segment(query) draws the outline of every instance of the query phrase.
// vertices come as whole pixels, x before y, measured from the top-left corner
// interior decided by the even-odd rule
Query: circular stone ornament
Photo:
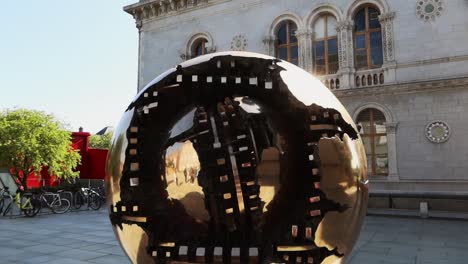
[[[236,51],[245,51],[245,50],[247,46],[247,40],[244,35],[240,34],[235,36],[234,36],[231,43],[231,50]]]
[[[108,155],[106,182],[111,222],[118,240],[133,263],[315,263],[340,264],[346,262],[358,237],[366,211],[368,196],[368,182],[364,146],[352,118],[331,91],[309,73],[290,63],[271,57],[255,53],[233,51],[208,54],[183,62],[159,76],[143,88],[127,108],[114,134],[113,142]]]
[[[426,126],[425,133],[428,140],[434,143],[441,143],[445,142],[449,139],[450,135],[450,129],[448,125],[444,122],[442,121],[432,121]]]
[[[416,12],[417,16],[420,20],[427,21],[433,21],[438,17],[442,15],[446,8],[444,3],[443,0],[418,0],[417,3],[416,8]]]

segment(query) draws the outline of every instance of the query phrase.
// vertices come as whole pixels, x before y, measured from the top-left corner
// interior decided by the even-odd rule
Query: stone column
[[[394,51],[393,30],[393,21],[395,16],[395,12],[389,12],[379,16],[379,20],[381,24],[382,34],[382,40],[383,56],[384,64],[386,64],[391,63],[395,61]]]
[[[275,40],[276,40],[274,36],[270,35],[267,35],[263,40],[263,42],[265,46],[265,54],[275,57]]]
[[[387,140],[388,154],[388,164],[389,174],[387,180],[392,181],[399,181],[398,171],[397,160],[396,139],[396,132],[398,124],[398,122],[393,122],[391,123],[386,123]]]
[[[379,16],[379,20],[381,24],[382,34],[383,63],[382,68],[386,69],[385,70],[385,83],[392,83],[396,82],[396,64],[394,50],[394,40],[393,21],[395,16],[395,12],[387,12]]]
[[[312,67],[312,34],[309,30],[305,29],[304,30],[300,30],[296,31],[296,36],[298,40],[298,66],[309,72],[312,72],[313,68]]]
[[[338,23],[337,27],[338,45],[339,69],[338,74],[340,77],[340,89],[345,89],[354,87],[354,60],[353,37],[353,28],[354,24],[353,21],[346,20]]]

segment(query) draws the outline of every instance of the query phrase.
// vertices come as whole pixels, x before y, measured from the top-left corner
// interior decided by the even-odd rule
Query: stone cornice
[[[123,7],[124,11],[130,14],[134,17],[136,24],[141,26],[142,20],[160,18],[169,17],[201,8],[224,2],[231,0],[140,0],[139,2],[134,4]]]
[[[412,82],[395,84],[376,86],[374,87],[358,88],[354,88],[339,90],[333,90],[333,93],[339,98],[354,97],[358,96],[379,95],[414,93],[421,92],[436,91],[449,89],[464,88],[468,88],[468,77],[462,77],[458,78],[435,80]]]

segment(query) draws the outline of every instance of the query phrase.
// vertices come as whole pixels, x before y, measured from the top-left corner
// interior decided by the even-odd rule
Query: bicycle
[[[60,193],[63,191],[58,191],[58,193],[46,192],[42,192],[39,197],[40,198],[37,198],[42,209],[43,204],[44,204],[54,213],[58,214],[62,214],[66,212],[70,209],[71,204],[69,200],[60,196]],[[52,197],[52,199],[47,199],[48,195]],[[48,201],[51,200],[50,202]]]
[[[2,198],[3,204],[5,200],[5,196],[9,197],[9,202],[4,212],[3,211],[3,216],[5,216],[11,211],[12,213],[12,207],[15,203],[22,213],[29,217],[34,217],[40,210],[40,203],[33,197],[32,193],[23,193],[18,190],[15,196],[9,193],[7,186],[3,191]]]
[[[5,201],[4,202],[6,195],[7,197],[7,191],[8,187],[5,188],[7,189],[1,188],[0,189],[0,215],[3,211],[3,209]]]
[[[80,209],[82,205],[87,204],[88,208],[90,208],[94,210],[97,210],[101,207],[102,203],[102,199],[100,195],[95,191],[89,188],[84,188],[83,186],[80,190],[75,193],[74,202],[74,208],[76,209]]]

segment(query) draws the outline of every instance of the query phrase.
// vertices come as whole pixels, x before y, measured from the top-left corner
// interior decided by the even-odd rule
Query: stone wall
[[[395,0],[389,1],[379,0],[359,1],[339,0],[318,1],[302,0],[289,1],[277,0],[246,0],[240,1],[218,0],[203,1],[197,8],[182,8],[170,11],[170,5],[166,6],[167,14],[155,16],[148,10],[146,18],[134,6],[128,7],[127,11],[134,12],[141,30],[139,88],[143,87],[150,81],[166,69],[182,61],[187,51],[187,45],[191,37],[199,33],[206,33],[213,38],[213,50],[220,51],[230,50],[233,38],[237,35],[242,35],[247,41],[246,50],[263,53],[270,53],[265,42],[273,33],[273,25],[283,19],[293,19],[298,25],[298,33],[310,38],[312,20],[321,12],[329,12],[337,15],[339,24],[352,20],[353,13],[362,4],[371,3],[379,7],[384,15],[389,18],[389,27],[385,26],[386,20],[382,18],[383,31],[389,30],[386,36],[394,54],[389,54],[391,64],[396,64],[395,74],[389,75],[389,81],[394,83],[464,76],[468,68],[468,36],[466,27],[468,19],[464,12],[468,7],[468,2],[463,0],[441,0],[444,8],[440,15],[426,21],[419,18],[417,14],[417,0]],[[304,42],[306,55],[301,65],[305,68],[311,68],[310,61],[311,44]],[[159,3],[161,0],[155,0],[149,2]],[[353,47],[348,44],[348,52]]]
[[[210,39],[210,52],[231,50],[234,37],[241,38],[245,45],[244,50],[274,55],[273,45],[275,26],[285,19],[292,19],[298,26],[297,34],[300,46],[299,65],[308,71],[312,69],[311,53],[312,49],[312,24],[315,18],[324,12],[331,13],[337,17],[339,27],[338,36],[340,44],[340,73],[328,78],[339,78],[342,85],[335,93],[354,117],[366,107],[375,107],[386,114],[389,146],[389,176],[385,178],[372,178],[372,184],[376,189],[387,190],[457,191],[465,193],[468,188],[468,140],[468,18],[465,14],[468,9],[468,1],[464,0],[366,0],[330,0],[322,1],[300,0],[185,0],[152,0],[139,2],[124,9],[134,15],[140,32],[139,71],[139,89],[166,70],[190,57],[189,44],[198,34]],[[355,11],[364,4],[372,4],[380,8],[385,62],[381,69],[371,70],[370,74],[380,71],[385,73],[385,84],[373,87],[356,87],[354,79],[369,72],[356,72],[353,65],[352,20]],[[447,142],[438,144],[430,142],[425,135],[426,124],[436,120],[442,120],[450,126],[451,136]],[[442,7],[439,13],[427,17],[427,3],[432,1],[436,8]]]
[[[379,108],[388,116],[392,118],[391,122],[395,128],[396,139],[394,149],[396,153],[396,164],[388,164],[397,167],[396,175],[392,178],[373,179],[378,181],[377,187],[385,185],[390,190],[398,189],[394,183],[402,182],[407,185],[408,190],[447,191],[462,191],[467,188],[468,172],[468,143],[466,139],[468,135],[468,78],[457,79],[440,81],[429,81],[405,85],[396,85],[364,89],[359,89],[358,94],[350,91],[335,93],[346,107],[352,116],[357,116],[359,110],[368,107]],[[426,136],[426,127],[431,121],[443,120],[450,127],[450,138],[444,143],[433,143]],[[425,183],[424,188],[417,187],[415,183]],[[389,156],[392,156],[391,149],[391,143],[389,138]],[[383,184],[389,181],[393,184]],[[451,181],[451,185],[446,184]]]

